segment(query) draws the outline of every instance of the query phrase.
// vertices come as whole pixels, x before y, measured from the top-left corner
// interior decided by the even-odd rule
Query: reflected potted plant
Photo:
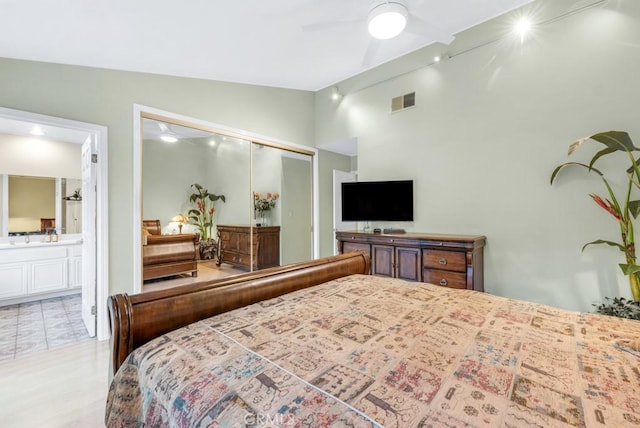
[[[190,185],[194,190],[189,199],[192,204],[196,204],[194,208],[189,209],[188,214],[189,218],[200,232],[200,249],[201,259],[212,259],[218,244],[212,235],[214,222],[213,221],[215,210],[215,202],[219,200],[225,203],[226,199],[224,195],[218,195],[211,193],[205,188],[197,183]]]
[[[611,246],[623,252],[626,262],[619,265],[624,274],[628,276],[633,301],[629,301],[623,298],[608,299],[612,303],[596,306],[596,311],[604,314],[621,316],[637,313],[640,308],[640,267],[637,263],[634,232],[634,221],[640,213],[640,200],[632,200],[633,190],[640,188],[640,169],[638,165],[640,160],[635,157],[634,153],[640,149],[634,146],[628,133],[621,131],[608,131],[581,138],[570,145],[568,155],[572,154],[586,142],[590,140],[601,144],[605,147],[597,152],[588,164],[577,162],[567,162],[555,167],[550,180],[552,185],[559,173],[569,167],[579,167],[598,175],[604,184],[608,197],[602,197],[595,194],[589,194],[592,199],[613,218],[617,221],[620,229],[621,242],[600,239],[589,242],[583,246],[583,250],[590,245],[603,244]],[[630,165],[625,171],[626,181],[625,192],[618,196],[602,171],[598,170],[594,166],[599,159],[604,156],[618,152],[624,152],[628,158]]]

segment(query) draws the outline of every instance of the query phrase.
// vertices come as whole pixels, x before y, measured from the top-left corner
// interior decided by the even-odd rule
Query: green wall
[[[133,151],[133,105],[140,104],[302,145],[313,146],[314,134],[314,94],[309,92],[164,76],[6,59],[0,58],[0,106],[101,125],[108,127],[109,197],[109,293],[130,292],[133,288],[133,233],[132,215]]]
[[[629,287],[617,264],[625,261],[620,251],[604,246],[581,249],[585,243],[597,239],[621,240],[616,221],[591,201],[589,193],[605,194],[601,182],[582,171],[572,171],[550,187],[549,178],[555,166],[567,160],[567,146],[577,138],[611,129],[626,130],[640,146],[640,122],[637,115],[640,96],[640,58],[638,47],[640,36],[640,1],[607,2],[535,28],[535,33],[522,44],[516,38],[504,35],[511,16],[473,30],[474,39],[462,33],[450,47],[451,59],[375,83],[379,69],[338,84],[345,96],[339,104],[328,101],[330,88],[316,93],[316,145],[357,136],[359,179],[415,179],[415,222],[397,225],[411,231],[486,235],[485,264],[485,289],[490,293],[588,311],[605,296],[630,295]],[[416,91],[416,107],[391,114],[391,98]],[[627,167],[624,156],[602,162],[603,170],[621,172]],[[580,162],[590,158],[599,148],[594,145],[573,157]],[[434,49],[423,51],[422,64],[430,64]],[[538,1],[533,4],[539,13],[554,2]],[[483,40],[491,40],[497,35],[505,36],[495,42],[482,45]]]

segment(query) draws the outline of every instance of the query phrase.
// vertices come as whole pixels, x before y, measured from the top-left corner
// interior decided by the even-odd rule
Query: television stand
[[[419,281],[447,287],[483,291],[483,250],[486,240],[485,236],[466,235],[425,234],[421,233],[389,234],[379,234],[337,230],[336,235],[339,253],[359,251],[369,254],[371,262],[371,275],[394,277],[412,281]]]

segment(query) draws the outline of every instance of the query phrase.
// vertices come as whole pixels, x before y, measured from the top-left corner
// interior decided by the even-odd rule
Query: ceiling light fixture
[[[158,126],[161,130],[160,139],[165,142],[170,143],[174,143],[178,141],[178,140],[177,136],[173,133],[167,124],[160,122],[158,122]]]
[[[40,136],[44,135],[44,133],[39,125],[34,125],[30,132],[31,135]]]
[[[532,26],[533,28],[532,22],[528,19],[524,17],[523,17],[516,22],[515,27],[515,32],[520,36],[521,42],[524,41],[525,36],[532,31]]]
[[[331,99],[334,101],[336,101],[342,98],[343,95],[340,92],[338,87],[336,86],[334,86],[331,93]]]
[[[169,134],[162,134],[160,137],[162,141],[169,143],[174,143],[178,141],[178,139],[176,136]]]
[[[374,6],[370,11],[368,17],[368,30],[372,37],[379,39],[390,39],[400,34],[404,29],[407,23],[408,13],[406,6],[400,2],[390,1],[385,1]]]

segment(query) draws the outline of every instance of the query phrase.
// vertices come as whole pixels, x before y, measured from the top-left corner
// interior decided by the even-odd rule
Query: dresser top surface
[[[247,231],[252,227],[254,231],[258,230],[269,231],[279,230],[280,226],[252,226],[244,224],[236,224],[230,225],[224,224],[226,225],[219,224],[216,228],[224,230],[227,229],[233,229]]]
[[[336,231],[336,236],[353,236],[364,239],[378,238],[382,239],[389,238],[387,239],[428,240],[438,241],[459,242],[484,242],[487,238],[482,235],[467,235],[445,234],[419,233],[413,233],[391,234],[355,231]]]

